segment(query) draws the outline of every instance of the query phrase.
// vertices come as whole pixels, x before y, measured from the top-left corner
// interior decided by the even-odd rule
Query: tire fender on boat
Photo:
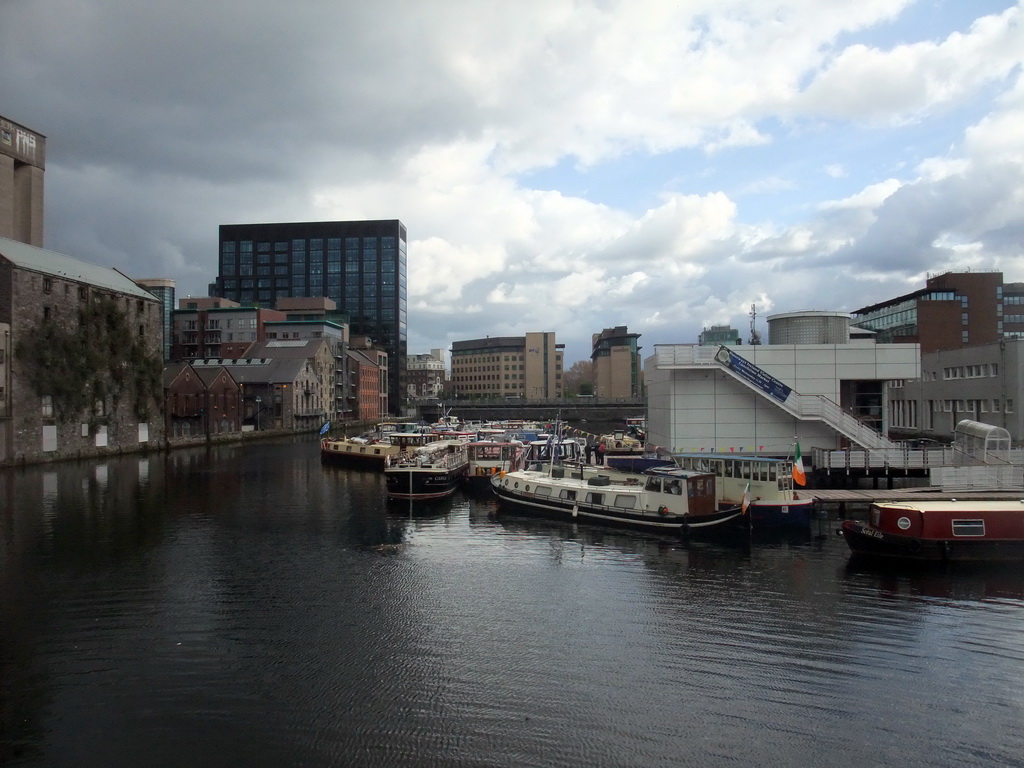
[[[576,518],[578,514],[578,505],[574,505],[572,509],[572,513],[571,513],[573,518]]]

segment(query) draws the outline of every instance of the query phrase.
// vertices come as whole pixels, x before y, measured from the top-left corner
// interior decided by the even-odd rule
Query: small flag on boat
[[[793,481],[800,486],[806,486],[806,476],[799,444],[797,441],[795,449],[795,454],[792,473]]]
[[[746,485],[741,501],[741,512],[746,515],[750,502],[750,485],[749,481]]]
[[[328,432],[332,423],[328,420],[321,428],[319,433],[321,436]]]

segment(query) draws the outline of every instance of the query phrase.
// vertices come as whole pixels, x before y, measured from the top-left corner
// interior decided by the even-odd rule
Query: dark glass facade
[[[209,295],[231,299],[245,306],[274,307],[277,299],[285,297],[330,297],[350,318],[350,333],[356,336],[367,336],[388,353],[389,378],[388,383],[389,409],[395,414],[401,406],[407,350],[407,230],[399,220],[220,225],[218,275]]]

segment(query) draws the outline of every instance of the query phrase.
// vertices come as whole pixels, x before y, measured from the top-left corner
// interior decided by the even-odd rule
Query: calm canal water
[[[315,439],[305,438],[0,472],[0,766],[1024,766],[1024,573],[1021,568],[907,571],[851,567],[833,520],[821,522],[822,538],[755,542],[748,550],[497,515],[493,501],[459,496],[422,514],[384,503],[381,475],[321,465]]]

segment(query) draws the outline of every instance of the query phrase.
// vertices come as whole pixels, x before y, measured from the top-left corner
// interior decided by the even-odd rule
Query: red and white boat
[[[1024,560],[1024,500],[962,500],[879,502],[871,505],[867,521],[843,521],[837,532],[844,538],[854,555],[908,561],[1007,561]]]

